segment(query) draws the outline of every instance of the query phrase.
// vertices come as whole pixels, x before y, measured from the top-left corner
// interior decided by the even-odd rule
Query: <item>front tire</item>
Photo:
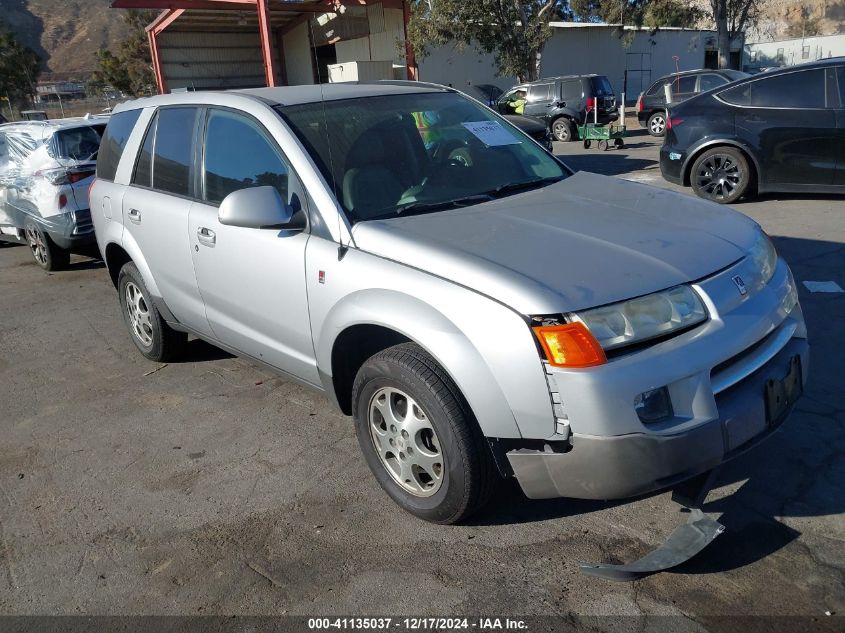
[[[568,120],[562,117],[555,120],[552,124],[552,134],[557,141],[564,142],[572,141],[574,136],[572,123]]]
[[[167,362],[176,358],[181,354],[187,341],[187,334],[173,330],[162,318],[152,301],[151,296],[135,264],[129,261],[121,269],[118,279],[118,290],[122,312],[132,340],[142,355],[151,360],[159,362]]]
[[[69,265],[70,257],[69,251],[61,248],[40,228],[35,223],[29,223],[25,228],[26,240],[35,261],[42,269],[49,272],[64,269]]]
[[[647,128],[650,135],[657,137],[662,137],[665,135],[666,123],[666,116],[664,112],[659,111],[653,113],[649,118],[647,122]]]
[[[690,182],[693,189],[698,196],[722,204],[732,203],[738,200],[749,191],[751,180],[751,174],[748,161],[743,153],[737,149],[723,146],[714,148],[704,152],[695,160],[690,173]]]
[[[358,441],[369,467],[379,484],[398,505],[415,516],[434,523],[451,524],[461,521],[480,509],[488,499],[498,478],[491,452],[472,414],[454,382],[432,357],[416,344],[404,343],[379,352],[364,363],[355,379],[352,396],[353,412]]]

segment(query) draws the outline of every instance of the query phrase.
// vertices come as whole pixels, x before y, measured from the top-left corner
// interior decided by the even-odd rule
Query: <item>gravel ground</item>
[[[845,392],[840,357],[845,345],[845,294],[801,293],[813,345],[811,377],[799,409],[773,439],[726,468],[705,509],[728,528],[701,556],[677,569],[628,584],[614,584],[579,574],[579,561],[630,561],[657,545],[685,518],[664,492],[627,503],[526,500],[515,485],[504,483],[491,506],[468,524],[455,527],[431,526],[399,510],[379,489],[359,453],[350,419],[337,414],[326,400],[200,342],[192,341],[185,361],[162,366],[142,359],[131,344],[120,316],[116,294],[101,263],[76,256],[69,271],[46,275],[33,264],[25,247],[0,248],[0,614],[193,614],[676,615],[706,625],[727,614],[810,615],[845,614]],[[800,280],[833,280],[845,287],[845,199],[832,197],[771,196],[735,207],[759,221],[770,234]],[[576,142],[555,148],[573,166],[668,188],[659,176],[656,141],[636,130],[624,150],[585,150]]]

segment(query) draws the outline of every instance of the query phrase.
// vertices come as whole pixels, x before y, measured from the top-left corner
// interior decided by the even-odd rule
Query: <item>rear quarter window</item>
[[[111,117],[100,144],[97,160],[97,178],[113,181],[124,149],[131,133],[141,113],[140,108],[117,113]]]

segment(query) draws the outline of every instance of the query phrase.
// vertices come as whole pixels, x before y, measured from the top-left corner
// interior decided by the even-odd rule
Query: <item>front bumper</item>
[[[666,488],[710,469],[746,451],[771,435],[784,420],[785,416],[770,423],[766,420],[765,386],[768,379],[782,380],[789,371],[791,359],[799,355],[805,377],[809,359],[809,348],[806,339],[792,338],[782,350],[759,370],[715,397],[719,413],[718,418],[685,432],[673,435],[634,434],[604,437],[574,434],[570,451],[563,453],[528,451],[515,451],[508,453],[510,464],[525,494],[530,498],[567,497],[589,499],[617,499],[626,498]]]
[[[781,259],[769,284],[741,295],[734,278],[754,279],[754,265],[747,257],[740,261],[693,286],[708,307],[711,319],[698,327],[651,346],[613,358],[604,365],[586,369],[545,368],[555,417],[568,425],[572,437],[548,436],[539,449],[520,448],[506,453],[512,469],[526,494],[533,499],[564,496],[593,499],[624,498],[671,486],[735,456],[768,436],[783,419],[770,421],[766,413],[765,385],[769,379],[783,381],[795,357],[801,358],[801,378],[805,381],[809,364],[806,328],[793,277]],[[658,423],[643,424],[632,406],[637,394],[662,387],[667,388],[672,404],[672,416]]]

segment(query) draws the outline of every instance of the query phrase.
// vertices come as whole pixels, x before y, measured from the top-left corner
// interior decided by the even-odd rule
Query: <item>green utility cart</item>
[[[623,148],[626,129],[625,125],[600,124],[586,123],[587,124],[577,126],[579,137],[582,141],[585,149],[589,149],[592,145],[592,141],[598,141],[598,149],[604,151],[608,149],[611,141],[617,149]]]

